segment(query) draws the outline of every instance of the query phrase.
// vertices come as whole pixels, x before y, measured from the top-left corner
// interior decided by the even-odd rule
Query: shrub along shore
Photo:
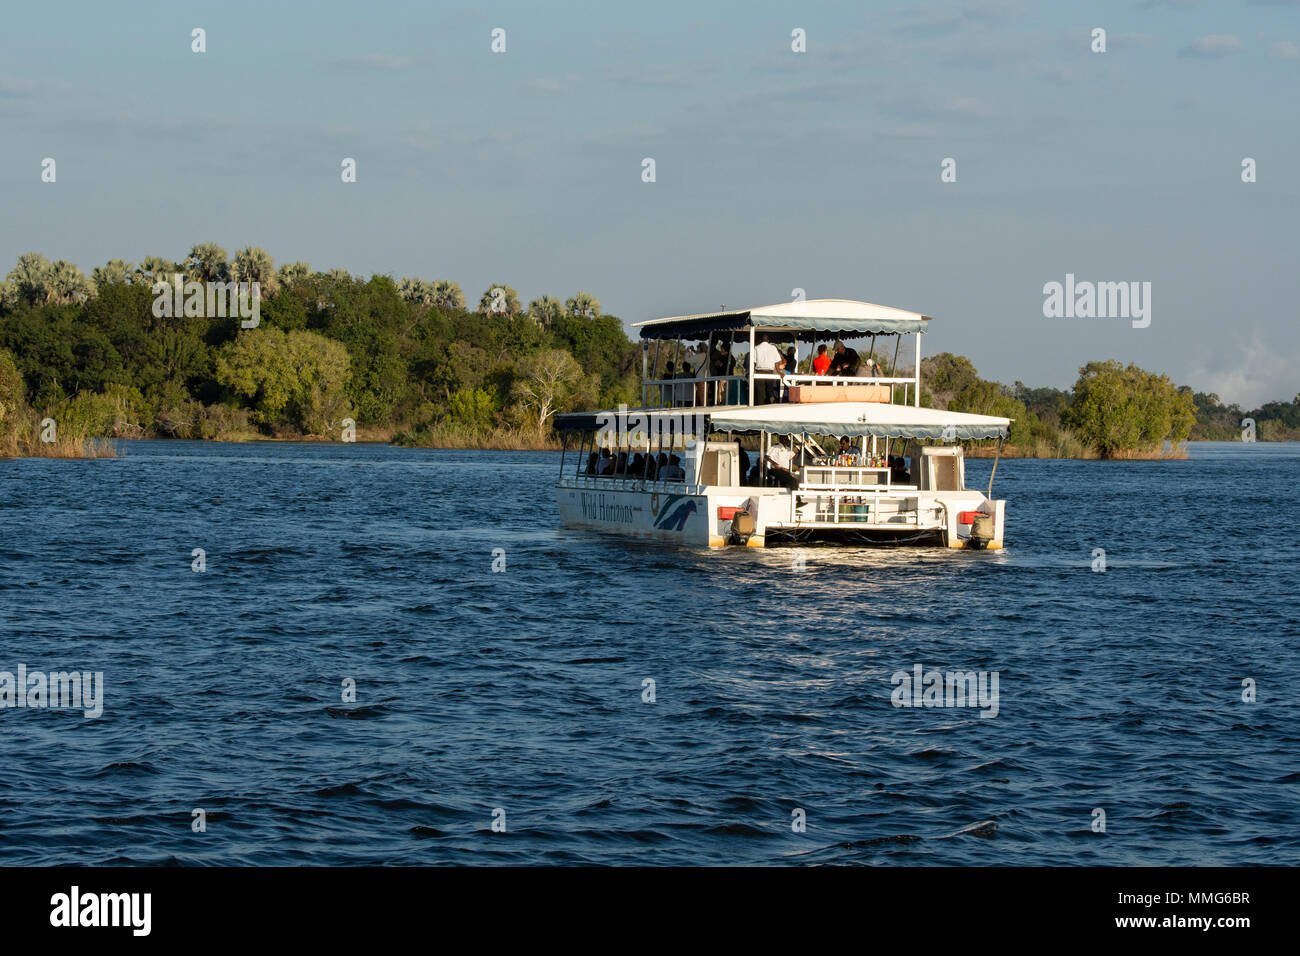
[[[116,258],[86,275],[74,264],[25,253],[0,285],[0,456],[83,457],[114,454],[111,438],[388,441],[410,447],[546,450],[561,446],[551,424],[558,412],[639,404],[641,350],[593,295],[580,291],[565,299],[543,295],[523,305],[511,285],[495,282],[471,305],[454,281],[314,271],[302,261],[279,266],[259,247],[246,247],[231,257],[215,243],[200,243],[179,260],[151,256],[136,265]],[[1145,370],[1113,361],[1087,363],[1071,391],[1009,386],[981,379],[969,359],[943,352],[922,361],[923,405],[1015,419],[1003,456],[1090,458],[1181,457],[1183,440],[1241,438],[1248,418],[1259,441],[1300,439],[1300,398],[1246,411]],[[259,283],[258,315],[252,320],[191,304],[184,290],[238,282]],[[911,374],[878,353],[885,374]],[[973,443],[971,456],[993,454],[991,443]],[[154,295],[155,283],[168,283],[168,295]]]

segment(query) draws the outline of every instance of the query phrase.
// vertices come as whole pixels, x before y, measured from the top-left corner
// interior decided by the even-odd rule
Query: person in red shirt
[[[827,347],[823,345],[818,346],[817,354],[812,363],[816,375],[820,376],[824,376],[831,363],[831,359],[827,352]]]

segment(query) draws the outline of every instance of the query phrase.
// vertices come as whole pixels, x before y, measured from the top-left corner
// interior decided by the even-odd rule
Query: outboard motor
[[[729,544],[736,545],[746,545],[755,528],[754,516],[747,509],[740,509],[735,512],[732,518],[731,530],[728,540]]]
[[[971,547],[984,550],[993,538],[994,531],[993,516],[981,512],[975,515],[971,527],[969,541]]]

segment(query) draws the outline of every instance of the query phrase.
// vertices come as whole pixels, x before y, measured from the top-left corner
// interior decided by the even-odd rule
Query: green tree
[[[186,277],[191,280],[202,282],[225,282],[230,280],[230,267],[225,249],[216,243],[207,242],[194,245],[183,264]]]
[[[154,256],[147,256],[135,269],[135,281],[141,284],[151,286],[157,281],[172,282],[174,274],[183,274],[185,270],[184,266],[162,257]]]
[[[288,426],[312,434],[326,434],[337,430],[342,419],[350,413],[346,392],[351,363],[347,351],[341,344],[312,332],[300,331],[285,332],[268,326],[242,332],[218,352],[215,365],[216,380],[246,399],[251,405],[253,421],[269,427]]]
[[[450,398],[448,419],[452,422],[479,432],[490,430],[500,409],[499,404],[491,391],[479,388],[464,388],[453,393]]]
[[[135,266],[119,258],[109,260],[104,266],[95,267],[92,272],[92,278],[97,292],[107,285],[114,284],[126,284],[132,281],[134,274]]]
[[[494,283],[486,289],[480,299],[479,312],[485,314],[514,316],[520,314],[520,304],[517,292],[510,286],[504,283]]]
[[[308,263],[301,261],[281,265],[277,273],[278,285],[282,287],[288,287],[311,276],[311,270]]]
[[[601,315],[601,304],[596,297],[586,292],[580,291],[565,302],[565,308],[569,314],[577,317],[593,319]]]
[[[1195,421],[1195,405],[1192,395],[1180,391],[1168,377],[1146,371],[1131,363],[1126,367],[1116,360],[1089,363],[1080,370],[1080,376],[1074,387],[1072,402],[1063,415],[1063,423],[1076,431],[1082,440],[1097,448],[1104,457],[1113,457],[1123,451],[1151,449],[1164,441],[1177,442],[1187,438]]]
[[[259,294],[268,297],[276,292],[277,275],[272,257],[263,248],[250,246],[237,251],[229,270],[230,278],[236,282],[258,283]]]
[[[548,295],[544,295],[531,301],[527,309],[527,315],[536,322],[544,329],[549,329],[565,316],[565,306],[559,300]]]
[[[423,279],[417,278],[403,278],[397,283],[398,292],[404,301],[417,306],[431,306],[435,304],[436,298],[433,284]]]
[[[582,369],[569,353],[558,349],[551,349],[525,358],[519,363],[513,394],[516,406],[534,420],[539,434],[543,434],[555,412],[568,409],[585,381]]]
[[[54,292],[53,281],[53,265],[45,256],[34,252],[20,255],[13,270],[8,274],[7,279],[12,285],[18,299],[31,305],[42,304],[51,300]]]
[[[8,350],[0,349],[0,436],[12,435],[17,428],[19,417],[25,409],[25,388],[22,376],[13,355]]]
[[[435,304],[441,308],[451,310],[463,310],[465,306],[465,297],[458,283],[448,280],[434,280],[433,284]]]
[[[50,278],[51,300],[58,303],[76,303],[83,302],[94,294],[95,290],[94,284],[84,274],[78,266],[65,260],[58,260],[53,265]]]

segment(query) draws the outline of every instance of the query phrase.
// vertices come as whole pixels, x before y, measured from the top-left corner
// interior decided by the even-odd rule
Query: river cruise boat
[[[1005,501],[992,499],[995,456],[987,492],[966,487],[962,441],[1006,439],[1011,419],[921,407],[921,344],[929,316],[863,302],[828,298],[638,322],[642,347],[642,406],[559,415],[555,423],[564,441],[556,499],[564,525],[702,547],[763,546],[814,541],[998,549],[1004,544]],[[910,370],[899,376],[899,351],[906,336],[912,337]]]

